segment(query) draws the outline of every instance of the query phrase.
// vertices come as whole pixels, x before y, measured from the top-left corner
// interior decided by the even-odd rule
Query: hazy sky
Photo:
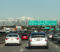
[[[0,0],[0,19],[4,19],[10,17],[16,17],[14,18],[23,16],[32,17],[38,17],[43,18],[41,17],[48,18],[53,18],[51,17],[55,18],[60,19],[60,0]]]

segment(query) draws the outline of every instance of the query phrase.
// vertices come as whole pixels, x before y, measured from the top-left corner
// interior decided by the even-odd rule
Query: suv
[[[44,47],[48,48],[48,39],[45,33],[46,32],[32,32],[29,38],[28,45],[29,48],[31,48],[31,46],[46,46]]]

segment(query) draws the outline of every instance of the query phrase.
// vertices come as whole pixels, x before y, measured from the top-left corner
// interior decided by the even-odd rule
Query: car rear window
[[[31,37],[45,37],[45,34],[43,33],[35,33],[31,34]]]
[[[7,35],[7,37],[18,37],[18,35]]]
[[[23,34],[22,36],[27,36],[27,34]]]

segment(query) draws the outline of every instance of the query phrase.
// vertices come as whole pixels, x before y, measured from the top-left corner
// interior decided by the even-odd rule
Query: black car
[[[53,40],[57,42],[55,43],[60,43],[60,33],[56,33],[53,37]]]

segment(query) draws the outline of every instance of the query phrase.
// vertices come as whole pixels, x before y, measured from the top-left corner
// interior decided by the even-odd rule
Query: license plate
[[[13,40],[12,38],[11,40]]]

